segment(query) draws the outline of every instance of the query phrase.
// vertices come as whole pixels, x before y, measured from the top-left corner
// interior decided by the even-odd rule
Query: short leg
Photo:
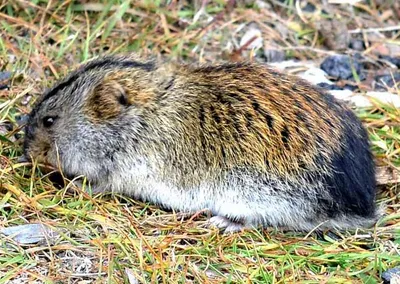
[[[210,218],[208,222],[209,226],[213,226],[223,230],[224,233],[233,233],[238,232],[248,227],[240,223],[236,222],[233,221],[228,218],[221,216],[215,216]]]
[[[103,187],[94,185],[89,186],[91,187],[91,189],[92,195],[96,195],[98,194],[107,192]]]

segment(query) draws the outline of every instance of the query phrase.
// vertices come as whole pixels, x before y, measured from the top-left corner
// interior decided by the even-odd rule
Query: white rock
[[[126,274],[128,278],[129,284],[138,284],[139,282],[137,278],[135,276],[132,270],[128,268],[125,268],[125,274]]]
[[[49,227],[44,224],[33,223],[35,224],[27,224],[4,228],[0,228],[0,234],[3,234],[11,238],[15,241],[21,244],[31,244],[41,242],[54,241],[58,235],[58,233],[54,231]]]
[[[392,105],[397,108],[400,108],[400,95],[394,94],[387,92],[367,92],[366,94],[362,94],[358,93],[354,94],[349,90],[333,90],[329,91],[331,95],[340,100],[348,101],[353,104],[357,107],[369,107],[374,106],[370,99],[374,99],[382,103]]]
[[[349,101],[353,93],[352,91],[348,90],[329,90],[331,91],[327,91],[337,99],[342,100]]]
[[[320,83],[322,83],[333,84],[333,83],[325,77],[327,76],[326,72],[319,68],[313,67],[301,74],[299,74],[299,76],[313,84],[316,85]]]
[[[396,108],[400,108],[400,96],[397,94],[395,94],[387,92],[377,92],[373,91],[375,92],[367,92],[366,95],[370,97],[378,100],[382,102],[387,104],[391,104],[395,106]]]
[[[300,67],[305,67],[310,69],[311,68],[315,68],[315,66],[313,63],[307,62],[301,62],[293,60],[288,60],[284,61],[272,63],[269,63],[270,66],[277,69],[282,71],[289,68]]]

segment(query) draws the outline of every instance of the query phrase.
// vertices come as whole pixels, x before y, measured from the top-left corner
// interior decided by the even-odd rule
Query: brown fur
[[[61,167],[70,176],[85,175],[98,190],[121,192],[175,209],[191,212],[208,208],[219,218],[213,219],[214,224],[236,230],[239,226],[236,220],[243,220],[242,225],[274,225],[309,230],[322,223],[327,227],[345,228],[369,225],[376,219],[374,165],[368,142],[368,134],[351,111],[324,91],[296,77],[282,74],[262,65],[246,63],[200,66],[157,62],[130,55],[104,57],[86,64],[61,81],[45,94],[31,113],[25,143],[25,154],[35,156],[48,149],[50,163],[59,163],[55,153],[60,152]],[[42,120],[47,117],[52,117],[55,123],[45,126]]]
[[[235,72],[231,72],[225,68],[207,68],[171,65],[160,68],[153,74],[137,74],[137,70],[120,70],[110,72],[94,90],[87,103],[87,112],[93,121],[101,122],[113,118],[117,119],[122,109],[116,98],[124,92],[129,104],[133,104],[147,116],[146,122],[155,128],[164,127],[165,139],[170,139],[169,145],[174,147],[175,151],[166,151],[161,144],[157,150],[170,155],[169,160],[174,161],[174,167],[168,175],[180,168],[190,175],[195,171],[207,171],[210,176],[222,169],[251,166],[257,171],[269,172],[292,179],[295,175],[303,170],[330,170],[315,164],[316,151],[328,160],[340,147],[341,125],[338,118],[328,109],[333,107],[321,99],[318,91],[305,82],[289,76],[284,76],[263,66],[247,65],[235,68]],[[168,97],[163,97],[163,91],[152,82],[153,78],[161,81],[170,81],[169,91],[175,95],[168,93]],[[180,128],[182,137],[171,136],[174,128]],[[324,141],[325,145],[322,151],[317,148],[318,138]],[[192,180],[183,174],[181,180]],[[179,157],[180,153],[184,153],[185,157]]]
[[[317,153],[317,133],[327,141],[324,154],[327,159],[338,149],[338,143],[341,132],[341,127],[337,118],[330,113],[326,111],[329,107],[326,103],[319,99],[319,94],[305,82],[288,77],[284,77],[264,67],[254,66],[244,66],[232,72],[228,70],[209,70],[200,68],[192,69],[181,68],[182,85],[188,85],[203,103],[201,107],[197,109],[197,116],[192,118],[196,123],[191,124],[194,131],[202,137],[207,151],[206,157],[216,157],[217,162],[223,160],[221,156],[226,155],[226,166],[242,165],[254,165],[259,169],[270,171],[274,168],[279,175],[291,175],[299,171],[301,166],[314,169],[314,158]],[[219,145],[212,154],[210,145]],[[243,161],[236,161],[239,157]],[[202,128],[210,130],[205,132]]]
[[[90,120],[96,123],[101,123],[108,120],[117,118],[123,109],[120,100],[124,100],[127,105],[136,105],[139,107],[146,107],[154,97],[154,91],[145,87],[140,85],[140,80],[131,80],[134,78],[138,78],[136,72],[128,71],[114,71],[107,74],[100,84],[96,85],[87,101],[86,112]]]

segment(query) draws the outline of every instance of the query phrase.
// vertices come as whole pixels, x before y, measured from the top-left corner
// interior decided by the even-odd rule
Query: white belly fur
[[[261,224],[278,227],[283,225],[295,228],[303,228],[306,222],[306,217],[310,217],[310,209],[312,206],[309,201],[302,201],[296,196],[296,204],[292,204],[292,202],[283,196],[274,194],[272,189],[265,185],[260,189],[259,184],[257,190],[254,190],[255,182],[250,176],[244,181],[243,176],[240,180],[240,184],[233,176],[231,179],[219,184],[203,182],[201,185],[195,188],[179,188],[166,181],[159,181],[155,175],[143,163],[138,166],[131,168],[131,170],[125,170],[122,174],[113,176],[109,182],[113,192],[120,192],[155,204],[162,205],[178,211],[192,213],[207,209],[215,215],[242,220],[248,225],[261,225]],[[311,223],[308,227],[312,228]]]

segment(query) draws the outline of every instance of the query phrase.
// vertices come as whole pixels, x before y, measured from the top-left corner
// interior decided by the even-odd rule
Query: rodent
[[[375,167],[366,130],[352,110],[321,89],[295,76],[281,73],[262,64],[244,62],[209,65],[186,64],[140,57],[134,53],[99,57],[84,64],[45,92],[32,109],[25,128],[24,155],[60,167],[67,176],[85,175],[96,192],[110,191],[121,193],[177,211],[192,212],[208,209],[214,216],[208,221],[228,233],[251,227],[285,227],[293,230],[332,229],[352,229],[372,226],[379,216],[376,201]]]

